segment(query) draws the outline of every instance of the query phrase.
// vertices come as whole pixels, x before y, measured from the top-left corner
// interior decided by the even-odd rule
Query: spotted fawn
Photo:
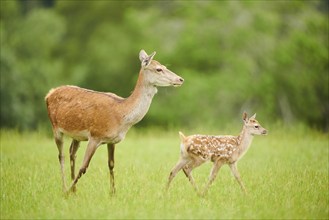
[[[256,119],[256,114],[249,118],[248,117],[246,112],[244,112],[242,117],[244,124],[241,132],[238,136],[226,135],[221,136],[201,135],[200,134],[192,135],[186,137],[182,132],[179,132],[181,141],[180,150],[180,158],[178,162],[170,172],[167,188],[168,189],[171,182],[177,173],[182,169],[185,174],[197,192],[198,190],[191,173],[193,169],[208,161],[214,162],[209,178],[208,182],[201,194],[205,195],[209,187],[215,179],[218,172],[222,165],[228,164],[233,174],[244,192],[246,192],[245,187],[240,177],[237,167],[237,163],[243,156],[249,148],[253,139],[254,135],[267,135],[267,130],[261,126],[259,122]]]

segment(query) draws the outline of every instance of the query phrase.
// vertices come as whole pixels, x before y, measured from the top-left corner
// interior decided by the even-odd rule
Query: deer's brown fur
[[[130,127],[142,120],[149,108],[153,98],[157,91],[157,86],[181,86],[184,80],[153,59],[155,52],[149,56],[141,49],[139,56],[141,63],[141,68],[135,88],[131,95],[127,98],[123,98],[111,93],[94,91],[74,86],[63,86],[50,90],[45,99],[47,106],[48,114],[52,125],[55,141],[59,151],[59,159],[61,167],[63,190],[66,191],[66,187],[64,169],[63,134],[67,135],[73,138],[70,149],[71,171],[71,177],[73,181],[70,188],[71,191],[75,191],[75,186],[79,179],[86,171],[92,157],[98,147],[102,144],[107,144],[108,150],[108,164],[111,176],[111,188],[113,193],[115,191],[113,170],[114,166],[114,149],[116,144],[123,140]],[[76,153],[79,147],[80,141],[88,141],[88,144],[82,165],[77,176],[75,176],[75,163]]]

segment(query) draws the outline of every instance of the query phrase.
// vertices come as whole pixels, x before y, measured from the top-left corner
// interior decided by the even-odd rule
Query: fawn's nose
[[[183,78],[179,78],[179,81],[183,83],[184,81],[184,79]]]

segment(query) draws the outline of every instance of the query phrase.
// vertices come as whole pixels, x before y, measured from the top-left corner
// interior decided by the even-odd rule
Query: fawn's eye
[[[162,70],[162,68],[156,68],[157,73],[158,72],[161,72]]]
[[[255,129],[258,129],[260,127],[257,125],[253,127],[257,128]]]

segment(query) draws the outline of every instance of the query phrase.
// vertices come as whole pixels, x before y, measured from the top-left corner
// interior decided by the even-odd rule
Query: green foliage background
[[[1,69],[1,127],[25,129],[35,129],[41,126],[49,126],[44,101],[44,97],[50,88],[65,84],[72,84],[100,91],[110,91],[127,98],[134,87],[140,66],[138,55],[140,49],[144,49],[149,53],[157,51],[156,59],[186,80],[181,88],[161,88],[154,101],[149,112],[140,126],[156,125],[165,127],[178,126],[182,127],[215,126],[226,124],[234,120],[238,121],[240,113],[245,110],[251,113],[257,112],[260,118],[269,122],[281,121],[287,124],[301,123],[328,131],[328,116],[329,110],[328,95],[328,1],[100,1],[67,1],[61,0],[27,1],[1,0],[0,17],[1,54],[0,59]]]

